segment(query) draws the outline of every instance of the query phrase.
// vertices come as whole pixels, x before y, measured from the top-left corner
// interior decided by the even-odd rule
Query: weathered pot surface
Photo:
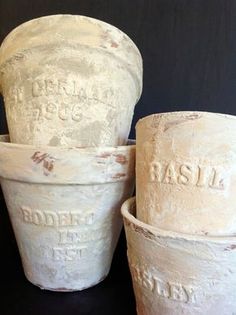
[[[236,237],[212,237],[184,234],[162,230],[143,223],[135,218],[135,197],[125,202],[122,207],[122,211],[125,227],[128,250],[128,258],[136,300],[138,315],[198,315],[235,314],[236,308],[236,301],[235,297],[236,287]]]
[[[236,234],[236,214],[234,205],[236,200],[236,116],[203,112],[172,112],[150,115],[140,120],[136,125],[137,139],[136,165],[137,207],[137,218],[145,223],[167,230],[193,234],[214,235],[229,235]]]
[[[70,148],[66,149],[51,147],[38,148],[33,146],[5,143],[0,143],[0,171],[2,188],[19,249],[26,277],[34,284],[44,289],[59,291],[68,291],[81,290],[93,286],[105,278],[109,271],[113,255],[122,225],[120,210],[121,203],[132,194],[134,183],[134,166],[135,146],[105,147],[85,149]]]
[[[2,43],[0,50],[0,85],[4,99],[11,142],[25,144],[57,146],[69,147],[74,146],[113,146],[126,144],[133,115],[134,107],[139,99],[142,89],[142,60],[139,50],[127,35],[115,27],[104,22],[89,17],[72,15],[53,15],[35,19],[22,24],[13,30]]]

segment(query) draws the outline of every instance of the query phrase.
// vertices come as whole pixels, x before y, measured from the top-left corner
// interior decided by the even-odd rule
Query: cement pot
[[[226,235],[236,234],[236,214],[235,210],[236,196],[236,116],[203,112],[170,112],[172,113],[157,114],[145,117],[138,122],[136,128],[137,133],[136,170],[137,202],[137,218],[145,223],[168,230],[193,234]]]
[[[135,211],[135,199],[133,198],[125,202],[122,207],[128,250],[128,257],[135,295],[136,299],[137,311],[139,315],[224,315],[236,314],[236,301],[235,297],[236,287],[236,237],[215,237],[197,236],[171,232],[159,229],[146,224],[136,219]]]
[[[8,143],[0,143],[0,172],[2,189],[13,227],[22,261],[25,274],[28,280],[43,289],[59,291],[66,291],[81,290],[93,286],[105,278],[109,271],[114,250],[116,246],[122,225],[122,219],[120,213],[121,203],[132,194],[134,183],[134,166],[135,146],[106,147],[83,149],[46,147],[38,149],[34,146],[21,145]]]
[[[139,99],[142,89],[142,59],[139,51],[131,39],[120,30],[104,22],[89,17],[70,15],[55,15],[34,19],[19,26],[10,33],[3,42],[0,49],[0,84],[5,103],[8,124],[11,142],[25,144],[57,146],[69,147],[74,146],[113,146],[126,144],[129,133],[135,105]]]

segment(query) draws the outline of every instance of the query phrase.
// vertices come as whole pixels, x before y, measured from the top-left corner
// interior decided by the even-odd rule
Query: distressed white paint
[[[10,33],[3,42],[0,49],[0,85],[4,99],[11,142],[23,144],[58,146],[68,147],[73,146],[113,146],[126,144],[129,133],[135,105],[140,97],[142,89],[142,59],[139,51],[131,39],[117,28],[104,22],[88,17],[72,15],[56,15],[38,18],[27,22],[19,26]]]
[[[236,214],[235,210],[236,196],[236,116],[203,112],[172,112],[168,113],[151,115],[140,120],[136,127],[137,135],[136,168],[137,203],[137,218],[142,221],[151,225],[168,230],[192,234],[213,235],[229,235],[236,234]]]
[[[34,284],[44,289],[60,291],[81,290],[92,286],[104,279],[109,271],[114,251],[120,232],[122,224],[120,209],[121,203],[132,194],[134,185],[134,168],[135,146],[131,145],[115,147],[105,147],[84,149],[47,147],[40,147],[0,142],[0,171],[2,188],[18,245],[26,277]]]
[[[236,287],[236,237],[213,237],[188,235],[159,229],[146,224],[136,219],[135,199],[133,198],[125,202],[122,207],[128,250],[128,257],[136,300],[138,315],[227,315],[231,315],[236,314],[236,301],[235,297]]]

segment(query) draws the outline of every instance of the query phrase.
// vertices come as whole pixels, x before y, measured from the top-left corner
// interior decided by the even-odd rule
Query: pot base
[[[36,286],[42,290],[53,291],[53,292],[64,293],[68,292],[67,293],[80,291],[88,289],[95,286],[99,284],[104,280],[105,280],[108,275],[107,273],[105,276],[104,276],[100,279],[92,284],[89,285],[82,288],[76,289],[62,288],[55,288],[45,287],[42,285],[35,283],[32,281],[25,275],[26,279],[35,286]]]

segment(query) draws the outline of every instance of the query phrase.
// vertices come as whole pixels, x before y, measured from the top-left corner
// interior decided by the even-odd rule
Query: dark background
[[[0,42],[16,26],[30,19],[40,16],[61,13],[79,14],[94,17],[117,26],[132,38],[142,53],[144,64],[144,79],[143,94],[136,108],[131,132],[131,136],[135,137],[134,128],[135,124],[139,118],[155,112],[160,112],[180,110],[198,110],[236,114],[236,0],[100,0],[0,0]],[[0,248],[1,254],[0,289],[0,315],[77,314],[105,315],[109,314],[135,314],[135,307],[132,286],[127,265],[124,232],[122,235],[115,256],[110,274],[104,282],[93,288],[77,293],[54,293],[41,291],[26,281],[24,277],[4,202],[2,202],[0,216]],[[3,105],[0,105],[0,132],[4,134],[7,130]]]

